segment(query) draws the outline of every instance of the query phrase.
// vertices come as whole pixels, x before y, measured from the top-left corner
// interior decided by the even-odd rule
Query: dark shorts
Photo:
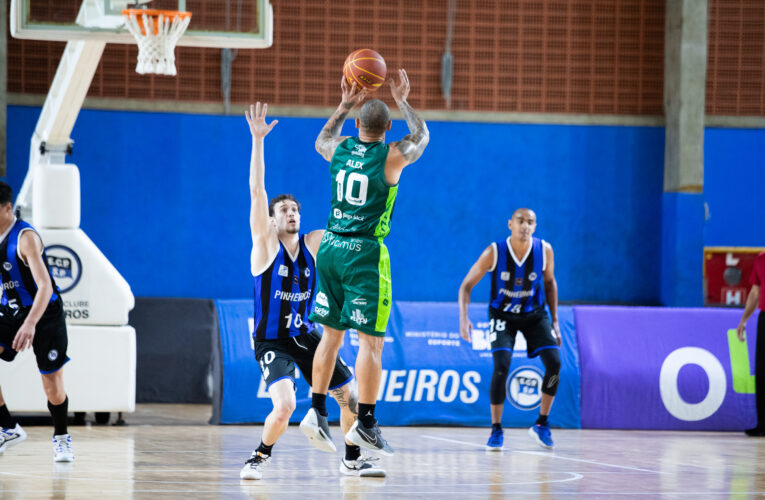
[[[529,358],[536,357],[542,350],[553,348],[558,349],[557,337],[553,329],[546,311],[542,309],[530,313],[522,314],[505,313],[489,307],[490,330],[489,337],[491,344],[491,351],[502,350],[513,352],[516,335],[519,330],[523,334],[527,344],[527,354]]]
[[[295,364],[299,368],[308,384],[312,385],[312,375],[313,359],[321,337],[315,329],[312,332],[285,339],[267,340],[255,340],[255,356],[261,369],[267,388],[277,380],[288,378],[295,382]],[[349,368],[339,355],[330,382],[330,390],[343,386],[352,380],[353,376]]]
[[[42,374],[57,372],[69,359],[67,353],[68,339],[63,306],[61,298],[49,304],[36,326],[35,333],[32,344],[38,368]],[[15,359],[17,352],[11,348],[15,336],[29,312],[28,308],[21,309],[4,306],[0,306],[0,345],[5,349],[0,355],[0,359],[10,362]]]

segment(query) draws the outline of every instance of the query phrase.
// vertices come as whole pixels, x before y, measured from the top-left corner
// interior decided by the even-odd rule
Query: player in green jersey
[[[331,373],[346,330],[352,327],[359,332],[359,349],[355,366],[359,392],[358,419],[346,435],[346,439],[361,447],[392,456],[393,450],[382,437],[374,415],[376,398],[381,377],[381,357],[392,300],[389,257],[382,239],[388,234],[399,180],[403,169],[421,156],[429,140],[428,127],[406,101],[410,88],[406,72],[400,68],[398,83],[390,79],[391,93],[411,132],[399,141],[385,144],[385,136],[391,125],[389,108],[378,99],[367,100],[361,108],[356,123],[358,137],[339,136],[347,114],[368,96],[368,92],[349,85],[344,77],[341,84],[342,102],[321,131],[316,141],[316,150],[329,162],[332,181],[332,207],[328,224],[317,257],[317,270],[319,277],[315,307],[309,319],[324,326],[324,334],[315,354],[313,368],[312,407],[301,423],[301,429],[317,447],[331,440],[327,423],[325,403]]]

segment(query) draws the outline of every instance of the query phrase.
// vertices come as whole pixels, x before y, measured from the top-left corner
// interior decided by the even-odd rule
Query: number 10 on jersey
[[[366,175],[356,172],[352,172],[347,175],[347,184],[346,181],[346,170],[340,170],[336,176],[337,188],[337,200],[343,202],[343,196],[345,193],[345,199],[350,205],[361,206],[366,204],[369,179]],[[353,192],[357,192],[356,196]]]

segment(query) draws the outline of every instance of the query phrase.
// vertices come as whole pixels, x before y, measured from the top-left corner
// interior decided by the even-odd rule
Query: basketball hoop
[[[122,13],[127,28],[137,41],[138,53],[136,72],[140,74],[151,74],[176,75],[174,48],[188,26],[192,15],[190,12],[184,12],[168,10],[136,9],[124,9]]]

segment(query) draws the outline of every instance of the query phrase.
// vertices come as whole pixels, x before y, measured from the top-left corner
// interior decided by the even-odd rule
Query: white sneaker
[[[351,476],[366,477],[386,477],[386,471],[375,464],[371,463],[380,459],[376,458],[361,456],[356,460],[346,460],[344,457],[341,461],[339,469],[342,474]]]
[[[0,433],[0,454],[3,454],[6,448],[6,444],[5,443],[4,438]]]
[[[338,450],[332,440],[328,426],[327,417],[322,416],[317,412],[315,408],[310,408],[306,415],[299,425],[301,431],[309,440],[312,445],[322,451],[327,452],[335,452]]]
[[[19,424],[16,424],[15,428],[0,428],[0,435],[3,439],[3,443],[0,445],[0,449],[4,450],[5,448],[13,446],[18,444],[24,441],[27,437],[26,433]]]
[[[71,446],[71,436],[67,433],[62,435],[53,435],[54,455],[54,462],[70,462],[74,461],[74,455]]]
[[[262,477],[262,470],[269,465],[272,457],[253,450],[250,460],[249,458],[240,472],[240,478],[250,480],[260,480]]]

